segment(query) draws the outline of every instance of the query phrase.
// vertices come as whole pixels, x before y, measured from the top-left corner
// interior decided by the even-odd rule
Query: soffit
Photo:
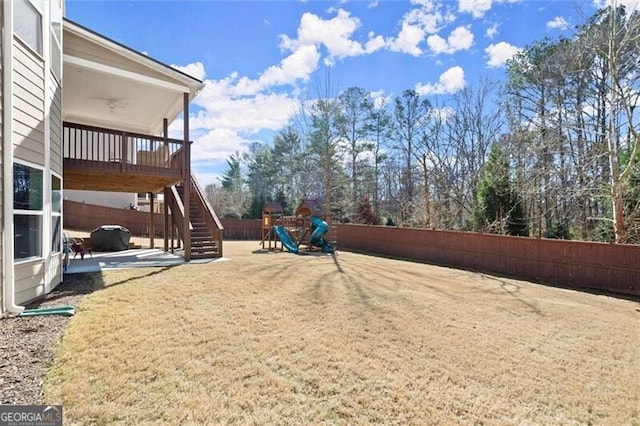
[[[183,111],[183,93],[188,93],[191,101],[203,87],[202,82],[136,51],[130,49],[70,21],[65,19],[63,41],[63,120],[85,124],[151,134],[160,134],[164,117],[171,122]]]

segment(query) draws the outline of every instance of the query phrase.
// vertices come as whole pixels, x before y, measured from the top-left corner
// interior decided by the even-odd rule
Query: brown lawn
[[[180,424],[575,424],[640,424],[640,306],[637,302],[435,266],[344,252],[335,257],[320,254],[297,256],[282,252],[262,253],[257,242],[225,242],[225,255],[232,261],[178,266],[168,269],[135,269],[103,273],[104,288],[85,299],[66,331],[45,384],[45,402],[64,404],[65,424]]]

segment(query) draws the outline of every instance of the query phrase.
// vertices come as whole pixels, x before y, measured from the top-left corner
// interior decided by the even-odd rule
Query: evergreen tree
[[[524,236],[528,236],[528,228],[522,201],[512,189],[509,174],[509,163],[498,146],[494,144],[492,148],[478,185],[477,195],[478,201],[478,207],[476,211],[476,223],[479,228],[489,232]]]
[[[368,197],[365,196],[360,199],[357,210],[358,223],[373,225],[378,225],[380,222],[380,218],[376,212],[373,209]]]
[[[242,174],[240,159],[240,154],[236,153],[235,155],[231,155],[227,161],[228,168],[224,172],[221,180],[224,204],[223,211],[224,216],[228,215],[233,217],[242,218],[244,215],[248,206],[249,196],[245,188],[245,181]]]

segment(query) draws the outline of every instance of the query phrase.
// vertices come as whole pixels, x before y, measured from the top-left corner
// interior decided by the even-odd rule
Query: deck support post
[[[150,191],[148,194],[150,198],[150,204],[149,202],[150,209],[149,220],[150,248],[153,249],[155,248],[155,240],[154,242],[155,234],[155,216],[154,193]]]
[[[168,242],[169,234],[169,211],[168,207],[169,193],[169,188],[164,186],[163,191],[163,206],[164,224],[163,228],[164,244],[164,251],[167,252],[169,251],[169,246]],[[163,135],[166,139],[168,136],[168,119],[163,117]]]
[[[183,180],[184,190],[183,194],[184,210],[184,257],[186,262],[191,261],[191,244],[190,217],[191,176],[190,165],[190,152],[189,129],[189,93],[183,93],[183,113],[184,117],[183,122],[184,154],[184,176]]]

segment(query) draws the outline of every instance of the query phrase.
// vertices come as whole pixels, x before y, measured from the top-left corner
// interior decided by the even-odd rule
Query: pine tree
[[[374,211],[372,206],[368,197],[365,196],[360,199],[358,206],[357,211],[358,222],[363,224],[376,225],[380,224],[380,218],[378,214]]]
[[[476,223],[479,229],[494,233],[528,236],[528,226],[524,211],[523,204],[519,196],[513,190],[509,175],[509,163],[498,146],[494,144],[491,149],[489,157],[479,181],[477,191],[478,207],[476,211]]]

